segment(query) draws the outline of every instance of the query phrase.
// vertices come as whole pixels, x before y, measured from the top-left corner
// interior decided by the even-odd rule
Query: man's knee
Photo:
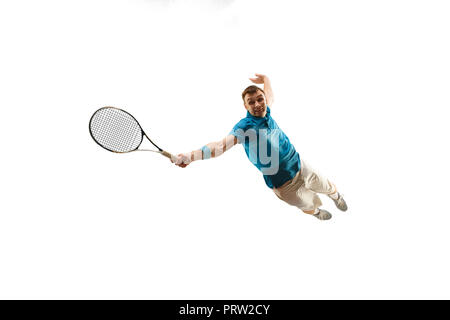
[[[302,203],[301,199],[298,198],[298,196],[284,196],[281,194],[279,195],[277,195],[279,199],[288,204],[292,206],[301,207],[302,207]]]
[[[318,175],[316,173],[312,173],[305,179],[305,183],[308,189],[315,186],[318,185],[319,179]]]

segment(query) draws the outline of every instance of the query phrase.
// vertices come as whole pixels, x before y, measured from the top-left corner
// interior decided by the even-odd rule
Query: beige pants
[[[301,161],[301,169],[292,180],[289,181],[279,188],[274,188],[273,190],[277,197],[291,205],[295,206],[304,211],[310,211],[314,210],[322,205],[322,203],[317,193],[328,194],[334,193],[336,190],[335,186],[327,179],[323,177],[302,160]]]

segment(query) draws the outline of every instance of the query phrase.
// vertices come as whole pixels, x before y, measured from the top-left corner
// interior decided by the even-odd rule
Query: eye
[[[249,104],[251,105],[255,104],[255,101],[250,101]]]
[[[263,98],[259,98],[258,101],[259,102],[263,102],[265,100]]]

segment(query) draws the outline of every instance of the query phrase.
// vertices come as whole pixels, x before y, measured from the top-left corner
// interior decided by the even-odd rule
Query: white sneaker
[[[344,199],[342,194],[338,193],[338,199],[334,199],[329,196],[334,202],[337,208],[342,211],[347,211],[348,208],[346,203]]]
[[[331,213],[325,210],[321,209],[319,209],[319,212],[315,214],[312,215],[320,220],[327,220],[331,219],[332,216]]]

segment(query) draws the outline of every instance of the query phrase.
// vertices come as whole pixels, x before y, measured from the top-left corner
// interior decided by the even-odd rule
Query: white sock
[[[339,198],[339,194],[340,193],[336,192],[333,194],[329,194],[328,196],[333,199],[336,200]]]
[[[319,208],[316,208],[313,214],[315,215],[319,213],[320,212]]]

